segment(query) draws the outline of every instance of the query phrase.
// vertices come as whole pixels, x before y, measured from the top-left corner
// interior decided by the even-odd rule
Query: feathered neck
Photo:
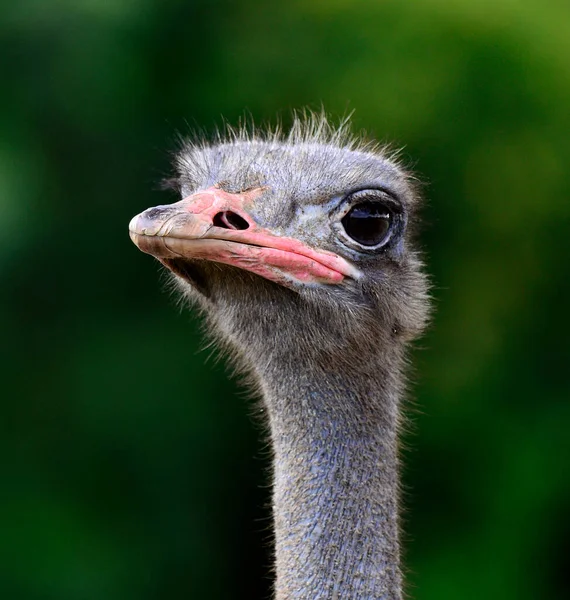
[[[273,505],[275,526],[276,600],[374,599],[397,600],[401,598],[402,579],[399,562],[398,485],[398,461],[397,438],[400,385],[397,368],[388,370],[378,360],[368,364],[366,376],[353,377],[350,373],[318,371],[303,367],[299,359],[294,376],[262,374],[264,394],[269,415],[274,453],[274,476]]]

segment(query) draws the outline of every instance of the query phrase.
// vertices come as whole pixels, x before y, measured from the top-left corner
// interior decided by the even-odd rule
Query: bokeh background
[[[21,0],[0,4],[0,271],[2,343],[0,409],[0,597],[17,600],[265,599],[270,594],[266,454],[249,414],[251,403],[200,345],[199,323],[166,293],[159,266],[131,244],[126,230],[130,217],[147,207],[175,200],[157,187],[168,168],[176,132],[188,133],[193,125],[211,132],[223,117],[234,123],[247,111],[258,121],[289,120],[290,109],[309,106],[341,116],[354,110],[354,127],[404,146],[404,156],[428,182],[423,239],[437,303],[434,325],[416,352],[414,431],[408,435],[405,461],[407,564],[412,596],[418,600],[569,598],[570,557],[570,350],[570,34],[570,4],[565,0],[417,0],[320,0],[265,2],[256,0]]]

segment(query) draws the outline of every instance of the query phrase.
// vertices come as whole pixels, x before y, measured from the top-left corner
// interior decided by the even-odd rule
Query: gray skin
[[[356,266],[363,275],[357,279],[346,277],[339,285],[292,283],[286,287],[245,270],[209,260],[175,259],[162,261],[172,270],[179,290],[205,314],[208,329],[259,393],[267,416],[273,451],[273,505],[275,544],[275,596],[277,600],[396,600],[402,598],[399,529],[398,435],[407,345],[423,331],[428,314],[428,285],[412,235],[419,199],[414,179],[383,149],[351,139],[344,130],[333,130],[322,117],[307,120],[297,120],[289,136],[232,132],[212,143],[187,143],[177,157],[176,185],[182,198],[215,185],[231,193],[262,187],[264,193],[250,206],[249,215],[258,224],[276,235],[297,238],[312,248],[334,252]],[[393,211],[389,239],[377,249],[364,248],[347,237],[340,221],[356,190],[369,190]]]

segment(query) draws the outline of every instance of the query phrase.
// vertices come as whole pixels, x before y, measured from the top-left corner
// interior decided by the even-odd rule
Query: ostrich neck
[[[398,478],[397,434],[399,383],[395,375],[390,375],[378,365],[371,365],[368,371],[357,376],[352,372],[344,375],[337,370],[315,372],[296,363],[293,376],[287,378],[282,370],[262,378],[274,451],[274,487],[273,492],[276,563],[276,600],[401,600],[401,574],[399,564]]]

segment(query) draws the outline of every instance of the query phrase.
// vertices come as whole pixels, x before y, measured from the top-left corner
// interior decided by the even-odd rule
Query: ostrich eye
[[[362,202],[352,207],[342,219],[341,222],[347,235],[361,245],[370,247],[377,246],[386,240],[389,233],[392,220],[392,212],[384,205],[378,202]]]

